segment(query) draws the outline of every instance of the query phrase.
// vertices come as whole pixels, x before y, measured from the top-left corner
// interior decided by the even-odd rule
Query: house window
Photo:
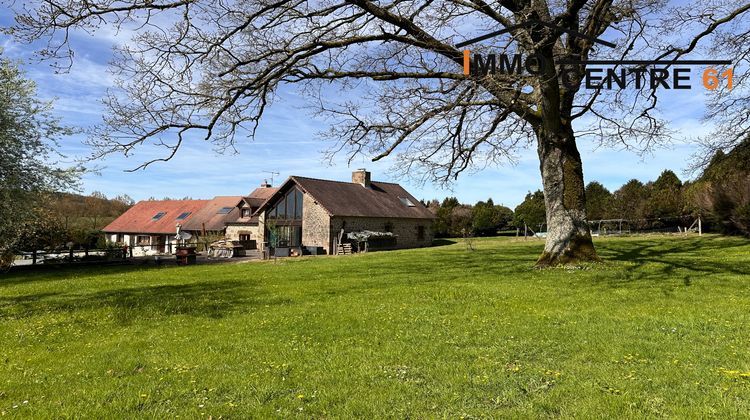
[[[251,210],[247,208],[243,208],[241,211],[241,216],[242,218],[246,218],[251,217]]]
[[[183,212],[175,219],[178,220],[183,220],[190,216],[191,214],[191,212]]]
[[[120,243],[120,244],[124,243],[124,234],[117,234],[116,241],[116,243]]]
[[[295,188],[294,192],[295,196],[295,204],[296,202],[295,211],[295,219],[302,219],[303,209],[303,193]]]
[[[277,226],[275,230],[276,238],[276,246],[281,247],[294,247],[301,246],[301,226],[290,226],[287,225],[283,226]]]
[[[275,205],[268,213],[268,218],[271,219],[294,220],[301,220],[303,211],[303,194],[300,190],[293,188],[283,197]]]
[[[423,226],[418,226],[417,229],[417,239],[420,240],[424,240],[425,238],[425,227]]]
[[[165,214],[166,216],[166,212],[160,212],[156,214],[152,217],[153,222],[154,221],[157,221],[161,219]]]
[[[251,234],[240,234],[239,237],[239,241],[244,242],[251,241]]]
[[[276,207],[276,210],[277,218],[281,219],[285,219],[287,218],[286,207],[286,196],[279,201],[279,202]]]
[[[218,210],[217,214],[228,214],[232,211],[233,207],[222,207],[222,208]]]
[[[151,243],[151,236],[145,235],[138,235],[137,238],[137,244],[140,245],[150,245]]]
[[[392,233],[393,231],[393,224],[390,222],[386,222],[384,226],[384,231]]]

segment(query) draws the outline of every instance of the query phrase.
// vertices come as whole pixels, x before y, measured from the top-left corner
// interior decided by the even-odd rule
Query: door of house
[[[166,243],[165,238],[163,235],[159,235],[158,237],[157,235],[157,244],[156,248],[158,253],[164,253],[165,251],[165,247]]]

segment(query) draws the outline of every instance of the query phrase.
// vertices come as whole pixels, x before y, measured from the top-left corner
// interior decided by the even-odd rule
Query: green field
[[[576,269],[532,270],[543,243],[512,238],[477,240],[473,253],[462,242],[432,248],[341,257],[317,257],[239,264],[160,268],[118,267],[48,271],[0,276],[0,415],[24,417],[192,417],[233,418],[260,417],[523,417],[736,417],[750,414],[750,241],[742,238],[655,236],[595,241],[605,263]]]

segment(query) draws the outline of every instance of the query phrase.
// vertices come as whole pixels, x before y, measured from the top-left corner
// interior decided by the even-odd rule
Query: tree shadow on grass
[[[597,248],[605,261],[611,261],[632,263],[621,267],[622,276],[608,277],[612,283],[622,283],[626,281],[643,280],[673,281],[680,280],[687,286],[691,285],[692,281],[710,275],[746,275],[750,273],[750,258],[729,260],[721,258],[723,253],[732,252],[737,248],[750,247],[750,242],[730,240],[723,238],[706,238],[698,240],[691,240],[680,238],[668,239],[651,239],[598,243]]]
[[[121,324],[126,324],[139,319],[148,319],[178,315],[186,315],[199,317],[220,318],[230,312],[245,308],[272,305],[281,305],[291,303],[290,299],[271,295],[258,287],[251,281],[227,280],[182,284],[133,287],[82,294],[68,293],[42,293],[10,297],[0,297],[0,319],[19,319],[52,313],[74,314],[78,312],[95,311],[104,308],[110,310],[115,321]]]
[[[8,273],[0,274],[0,290],[5,287],[14,286],[16,285],[69,280],[73,277],[81,277],[128,273],[149,271],[154,270],[160,270],[166,267],[150,266],[138,266],[130,264],[123,265],[85,266],[49,265],[41,265],[28,270],[12,270]]]

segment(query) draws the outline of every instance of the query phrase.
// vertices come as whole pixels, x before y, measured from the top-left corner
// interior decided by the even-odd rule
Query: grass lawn
[[[750,241],[741,238],[649,237],[596,240],[597,249],[608,262],[579,270],[531,270],[543,243],[509,238],[477,240],[474,253],[460,243],[432,248],[342,257],[314,257],[273,262],[166,268],[117,267],[50,271],[0,276],[0,415],[26,417],[287,417],[548,417],[577,415],[583,417],[736,417],[750,414]]]

